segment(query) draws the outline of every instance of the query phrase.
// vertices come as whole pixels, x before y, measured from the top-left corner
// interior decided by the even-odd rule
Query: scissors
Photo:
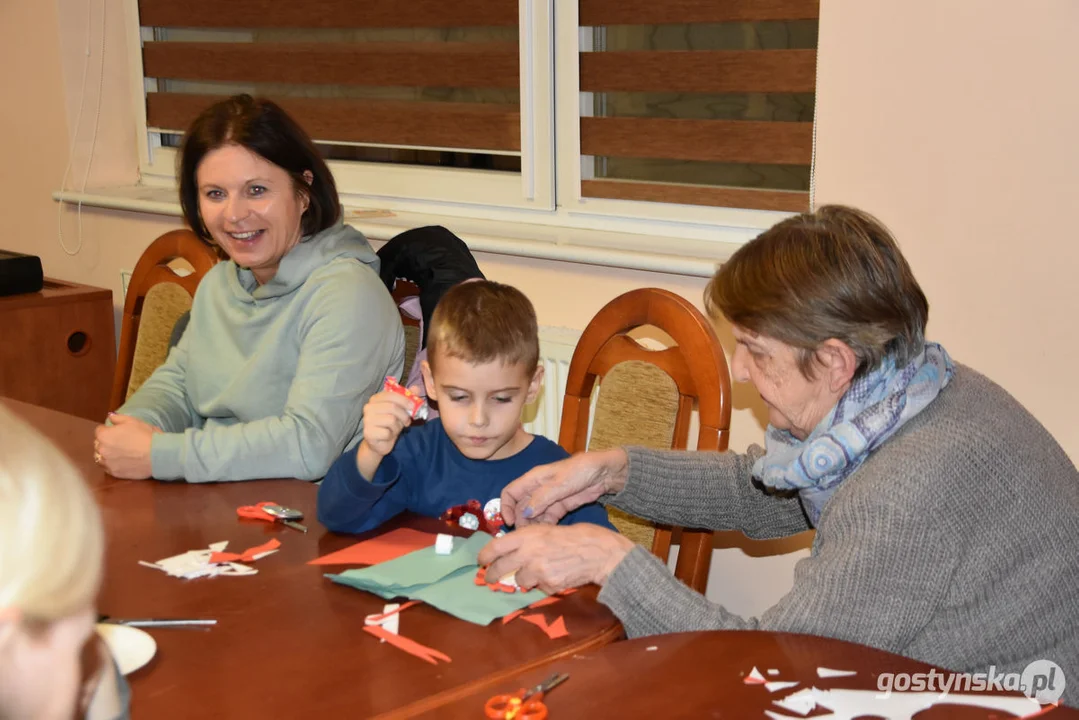
[[[543,720],[548,717],[547,707],[542,701],[543,696],[555,687],[568,679],[569,675],[564,673],[560,674],[556,673],[546,680],[530,689],[521,688],[515,694],[500,694],[492,697],[485,703],[485,715],[492,720]]]
[[[293,521],[303,519],[303,512],[283,507],[273,502],[266,501],[250,506],[242,506],[237,509],[237,513],[240,517],[271,522],[281,522],[287,526],[306,533],[307,529],[304,525]]]

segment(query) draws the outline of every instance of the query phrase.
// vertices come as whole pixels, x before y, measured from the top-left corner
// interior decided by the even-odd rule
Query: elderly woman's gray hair
[[[867,213],[841,205],[826,205],[815,211],[784,220],[742,247],[716,272],[705,293],[706,306],[713,317],[721,315],[734,324],[749,331],[771,337],[801,350],[799,364],[803,375],[812,379],[815,352],[822,342],[834,338],[849,344],[859,361],[856,378],[879,366],[884,357],[893,355],[899,368],[908,363],[923,347],[929,304],[892,235],[882,223]]]

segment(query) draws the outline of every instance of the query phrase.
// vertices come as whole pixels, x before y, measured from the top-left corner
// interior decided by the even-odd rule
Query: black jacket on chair
[[[475,278],[486,279],[464,241],[442,226],[427,226],[406,231],[395,236],[377,251],[381,263],[380,276],[388,290],[392,291],[398,277],[413,282],[421,289],[419,297],[423,321],[423,335],[420,347],[426,347],[428,330],[432,313],[439,300],[448,289],[466,280]]]

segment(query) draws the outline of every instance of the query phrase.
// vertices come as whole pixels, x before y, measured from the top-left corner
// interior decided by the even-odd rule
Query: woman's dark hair
[[[295,191],[308,196],[309,206],[301,220],[302,236],[309,236],[326,229],[336,223],[340,215],[340,203],[333,176],[312,141],[302,128],[273,101],[242,94],[227,98],[205,109],[192,123],[184,137],[178,161],[180,200],[184,218],[192,229],[203,241],[212,244],[212,239],[199,214],[199,194],[196,174],[199,164],[208,153],[222,146],[232,144],[241,146],[285,170],[291,176]],[[310,172],[314,179],[308,184],[305,172]]]
[[[897,366],[905,366],[923,347],[929,307],[926,298],[892,235],[880,221],[864,211],[838,205],[825,205],[811,213],[802,214],[783,221],[740,248],[721,266],[705,291],[705,306],[714,317],[722,315],[735,325],[781,341],[800,350],[799,365],[803,376],[812,380],[814,355],[821,343],[832,338],[845,342],[859,359],[855,379],[878,367],[886,355],[894,355]]]

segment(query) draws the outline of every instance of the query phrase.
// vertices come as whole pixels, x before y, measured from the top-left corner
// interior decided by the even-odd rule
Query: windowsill
[[[698,277],[712,277],[717,265],[727,259],[740,246],[736,243],[562,227],[533,223],[486,220],[411,212],[396,212],[390,217],[362,217],[366,209],[345,205],[346,221],[374,241],[386,241],[407,229],[435,224],[446,226],[465,241],[472,251],[666,273]],[[82,193],[70,191],[53,193],[54,200],[94,207],[180,217],[181,213],[174,189],[142,186],[94,188]]]

